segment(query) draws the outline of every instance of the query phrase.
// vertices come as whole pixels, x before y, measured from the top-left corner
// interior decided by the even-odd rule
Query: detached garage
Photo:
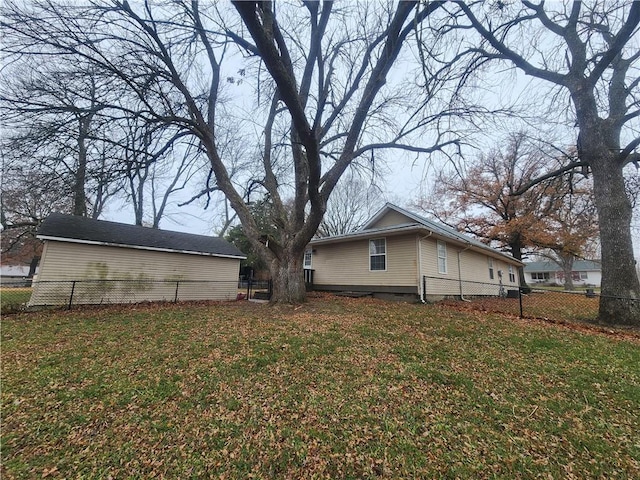
[[[149,301],[199,300],[236,300],[240,262],[246,256],[232,245],[221,238],[167,231],[55,213],[43,222],[36,236],[44,242],[38,275],[34,280],[30,306],[40,305],[126,303]]]

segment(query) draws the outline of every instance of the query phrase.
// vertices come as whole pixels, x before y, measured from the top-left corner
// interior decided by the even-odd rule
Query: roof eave
[[[520,266],[524,266],[523,262],[503,253],[489,247],[483,247],[466,242],[434,231],[421,224],[413,224],[400,227],[389,227],[381,229],[367,230],[359,230],[353,233],[339,236],[326,237],[312,240],[310,246],[322,245],[354,241],[370,238],[380,237],[388,235],[397,235],[414,232],[417,233],[424,232],[428,236],[461,246],[464,248],[492,256],[497,259],[502,259]]]
[[[56,241],[70,243],[116,247],[121,248],[127,248],[140,250],[153,251],[168,253],[178,253],[183,254],[205,256],[243,260],[247,258],[246,256],[242,256],[226,254],[194,251],[173,249],[166,248],[145,246],[104,242],[69,238],[44,235],[37,235],[36,238],[43,240]]]

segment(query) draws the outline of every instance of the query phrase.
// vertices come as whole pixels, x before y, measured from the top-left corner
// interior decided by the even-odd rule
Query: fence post
[[[176,282],[176,286],[174,299],[174,303],[177,303],[178,299],[178,295],[179,283],[181,282],[177,281]]]
[[[72,302],[75,288],[76,283],[75,279],[73,282],[72,280],[72,287],[69,300],[68,306],[68,310],[70,310],[72,306]]]
[[[523,287],[519,287],[518,289],[519,295],[518,294],[519,300],[519,306],[520,314],[520,318],[524,318],[523,311],[523,303],[522,299],[523,291]]]

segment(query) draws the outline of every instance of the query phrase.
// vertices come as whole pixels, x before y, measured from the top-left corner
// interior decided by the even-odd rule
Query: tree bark
[[[92,115],[79,117],[79,126],[77,142],[78,146],[78,160],[77,167],[74,178],[73,203],[73,215],[80,216],[86,216],[87,210],[86,191],[85,193],[87,170],[87,153],[86,138],[88,136]]]
[[[512,256],[517,260],[522,261],[522,255],[523,245],[520,237],[509,244],[509,248]],[[523,292],[528,293],[530,289],[527,284],[524,272],[524,268],[518,268],[519,284]]]
[[[572,291],[574,288],[572,272],[573,274],[573,267],[574,259],[573,255],[569,254],[567,255],[562,255],[560,258],[561,266],[563,270],[564,276],[564,291]]]
[[[596,206],[598,211],[602,257],[602,287],[599,308],[599,320],[610,324],[640,325],[640,287],[634,258],[630,226],[632,213],[631,204],[625,192],[622,170],[619,166],[615,166],[615,152],[607,152],[611,161],[591,162],[594,179],[594,193]]]
[[[299,252],[292,248],[286,248],[282,250],[281,258],[276,258],[271,262],[270,269],[273,284],[273,288],[271,302],[276,303],[288,303],[295,304],[304,302],[306,299],[306,291],[304,279],[303,264],[303,252]]]

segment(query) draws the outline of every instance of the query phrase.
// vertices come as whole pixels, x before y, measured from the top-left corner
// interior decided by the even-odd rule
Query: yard
[[[245,302],[214,304],[157,304],[21,314],[2,318],[2,478],[535,478],[640,478],[640,338],[637,333],[581,329],[475,311],[457,311],[440,306],[385,303],[377,300],[318,297],[299,307],[261,305]]]

